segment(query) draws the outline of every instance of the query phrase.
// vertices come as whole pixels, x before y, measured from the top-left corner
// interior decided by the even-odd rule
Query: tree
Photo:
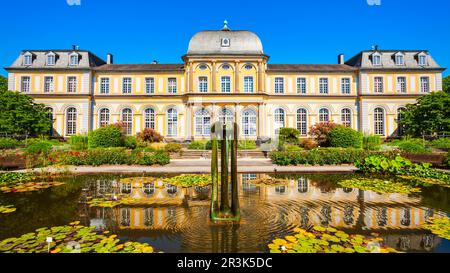
[[[6,91],[8,88],[8,81],[6,77],[0,75],[0,91]]]
[[[15,134],[26,134],[35,136],[36,135],[48,133],[52,127],[52,123],[49,117],[49,113],[43,104],[36,104],[31,97],[18,92],[8,91],[1,88],[0,91],[0,133]]]
[[[450,93],[450,76],[448,76],[444,78],[443,81],[443,91],[447,93]]]
[[[450,93],[439,91],[441,92],[436,92],[423,96],[418,99],[416,104],[407,105],[406,110],[402,114],[399,126],[404,126],[408,135],[416,136],[429,135],[446,134],[446,135],[450,134]]]

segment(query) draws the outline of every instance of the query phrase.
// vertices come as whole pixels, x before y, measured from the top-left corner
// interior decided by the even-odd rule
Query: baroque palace
[[[113,55],[109,54],[105,61],[88,51],[75,47],[71,50],[24,50],[11,66],[7,68],[9,89],[28,94],[51,109],[55,136],[68,137],[77,134],[83,134],[105,125],[122,121],[125,125],[128,134],[135,134],[146,128],[153,128],[168,139],[180,141],[209,138],[210,124],[218,120],[235,121],[239,124],[241,137],[251,139],[274,137],[282,127],[297,128],[303,137],[307,137],[310,126],[320,122],[330,121],[348,126],[367,134],[395,137],[403,132],[397,125],[405,105],[415,102],[418,97],[429,92],[442,90],[442,69],[427,50],[366,50],[345,61],[343,54],[339,55],[337,64],[269,64],[260,39],[255,33],[248,31],[233,31],[225,24],[223,29],[216,31],[201,31],[191,38],[187,53],[182,58],[183,64],[113,64]]]

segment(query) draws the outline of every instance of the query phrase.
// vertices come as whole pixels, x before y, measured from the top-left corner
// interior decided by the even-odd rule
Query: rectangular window
[[[351,79],[349,78],[342,78],[341,81],[341,93],[344,94],[350,94],[351,92]]]
[[[147,77],[149,78],[145,78],[145,88],[146,94],[154,94],[155,92],[155,81],[153,77]]]
[[[103,94],[109,94],[110,88],[110,79],[108,78],[101,78],[100,81],[100,93]]]
[[[223,76],[222,78],[221,76],[221,91],[224,93],[231,93],[231,77],[227,76]]]
[[[168,78],[168,93],[171,94],[176,94],[177,92],[177,79],[175,78]]]
[[[395,58],[396,65],[400,66],[404,65],[404,56],[402,55],[396,55]]]
[[[48,76],[44,78],[44,92],[46,93],[53,92],[54,90],[54,78],[52,76]]]
[[[426,93],[430,92],[430,90],[429,77],[420,77],[420,89],[422,93]]]
[[[78,55],[74,54],[75,55],[71,55],[70,58],[70,66],[77,66],[78,64]]]
[[[30,55],[25,55],[24,58],[23,64],[26,65],[31,65],[32,63],[32,56]]]
[[[280,77],[276,77],[275,80],[275,87],[274,89],[276,94],[283,94],[284,92],[284,78]]]
[[[75,76],[71,76],[67,78],[67,92],[70,93],[75,93],[77,90],[77,78]]]
[[[208,78],[206,77],[199,77],[198,80],[198,89],[200,93],[207,93],[208,91]]]
[[[28,76],[25,76],[21,77],[21,92],[26,93],[30,92],[31,79],[32,78]]]
[[[397,77],[397,92],[400,93],[405,93],[407,92],[406,87],[406,77]]]
[[[419,57],[419,65],[424,66],[426,65],[426,56],[422,56],[424,55],[420,56]]]
[[[373,56],[373,65],[376,66],[380,66],[381,64],[381,56],[377,55]]]
[[[55,55],[48,55],[47,58],[47,64],[48,66],[52,66],[55,65]]]
[[[300,94],[306,94],[307,89],[307,85],[306,78],[297,78],[297,93]]]
[[[319,81],[319,93],[322,94],[328,94],[329,92],[328,78],[320,78]]]
[[[122,93],[125,94],[131,94],[132,92],[132,78],[128,77],[124,77],[122,81]]]
[[[384,91],[384,86],[383,77],[375,77],[374,80],[374,92],[377,93],[383,93]]]
[[[252,76],[245,76],[244,79],[244,92],[247,93],[253,93],[254,91],[254,81]]]

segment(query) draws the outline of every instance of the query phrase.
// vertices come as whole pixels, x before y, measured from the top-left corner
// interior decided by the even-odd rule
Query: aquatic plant
[[[445,239],[450,240],[450,218],[446,217],[441,218],[433,217],[432,217],[422,227],[429,230],[434,234],[440,237]]]
[[[6,172],[5,172],[4,173],[0,173],[0,186],[16,183],[20,182],[25,181],[31,180],[34,176],[33,174],[29,173]]]
[[[16,209],[13,205],[0,205],[0,214],[6,214],[11,213],[17,210]]]
[[[36,191],[48,188],[55,186],[59,186],[64,184],[63,182],[51,181],[49,182],[28,182],[9,185],[0,187],[0,191],[4,193],[18,193],[25,192]]]
[[[420,188],[415,188],[407,184],[402,183],[389,180],[378,179],[364,178],[358,179],[354,178],[356,179],[352,179],[344,180],[337,183],[342,187],[347,188],[357,188],[363,190],[368,190],[379,193],[398,193],[407,194],[421,192]]]
[[[284,185],[290,182],[288,181],[290,180],[277,178],[271,177],[265,177],[267,178],[262,178],[258,179],[248,180],[248,184],[249,183],[257,185],[272,185],[270,186],[277,185]]]
[[[366,237],[362,235],[351,235],[331,227],[326,228],[319,226],[315,226],[308,231],[304,229],[298,228],[294,229],[295,235],[286,236],[284,239],[275,239],[268,246],[271,253],[388,253],[397,252],[395,249],[383,247],[381,238],[375,236],[373,237]]]
[[[112,208],[119,206],[132,206],[149,205],[153,205],[159,202],[161,202],[160,201],[152,199],[138,199],[130,197],[125,197],[120,195],[115,198],[108,197],[96,198],[95,198],[88,200],[87,203],[90,207]]]
[[[155,251],[151,246],[145,243],[131,242],[121,242],[116,235],[109,235],[109,231],[105,231],[101,233],[94,231],[95,227],[87,227],[80,225],[77,221],[65,226],[60,226],[48,228],[47,227],[38,229],[33,232],[25,234],[17,238],[10,238],[0,241],[0,253],[91,253],[151,253]],[[52,237],[52,242],[47,243],[47,237]]]
[[[206,175],[186,174],[182,174],[184,175],[174,176],[176,177],[167,178],[163,180],[164,183],[176,186],[187,188],[195,186],[203,187],[212,184],[211,175]]]

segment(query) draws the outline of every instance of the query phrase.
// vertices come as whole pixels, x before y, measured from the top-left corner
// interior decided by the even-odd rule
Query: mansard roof
[[[348,65],[342,64],[269,64],[266,72],[333,72],[353,72],[357,70],[357,68]]]
[[[94,68],[95,71],[104,72],[184,72],[184,64],[106,64],[101,66]]]

